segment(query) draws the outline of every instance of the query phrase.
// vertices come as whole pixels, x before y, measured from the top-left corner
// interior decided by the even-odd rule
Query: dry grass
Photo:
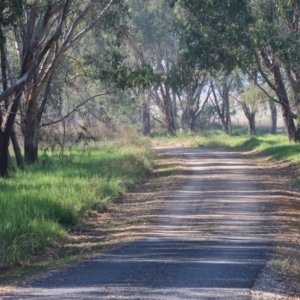
[[[276,223],[275,232],[276,248],[270,261],[270,265],[281,273],[286,279],[290,281],[295,289],[296,290],[300,291],[300,187],[298,184],[299,172],[300,168],[298,164],[294,164],[290,162],[283,162],[265,157],[258,160],[261,169],[264,173],[271,192],[277,196],[277,201],[274,207],[275,214],[273,219]]]

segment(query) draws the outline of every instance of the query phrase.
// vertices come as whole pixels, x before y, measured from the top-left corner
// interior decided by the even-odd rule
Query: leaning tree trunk
[[[272,134],[276,134],[277,128],[277,108],[275,104],[270,104],[271,106],[271,126],[270,133]]]
[[[291,109],[288,97],[281,74],[280,69],[277,65],[273,67],[273,72],[276,89],[276,93],[279,99],[280,105],[281,103],[282,114],[286,131],[287,132],[289,141],[292,142],[298,141],[298,132],[294,122],[294,117],[292,112]]]
[[[22,170],[24,169],[24,163],[23,156],[22,156],[20,148],[15,131],[13,128],[10,133],[10,137],[13,147],[15,155],[18,168]]]
[[[265,50],[261,49],[261,55],[267,67],[272,74],[274,79],[274,85],[269,83],[270,87],[274,90],[279,100],[281,107],[283,119],[286,131],[288,136],[289,142],[294,142],[299,140],[298,135],[298,131],[295,125],[294,120],[295,114],[292,113],[291,108],[288,97],[284,82],[282,78],[281,70],[279,66],[276,62],[276,57],[273,57],[273,62],[271,62]],[[262,76],[264,74],[261,70]]]
[[[286,132],[287,132],[288,138],[290,142],[294,142],[299,140],[298,136],[298,132],[294,122],[294,119],[292,114],[289,108],[288,108],[284,106],[281,107],[283,119]]]

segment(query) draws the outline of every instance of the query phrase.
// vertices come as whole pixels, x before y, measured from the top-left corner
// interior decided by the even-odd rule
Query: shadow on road
[[[237,154],[195,149],[170,149],[159,151],[181,156],[186,162],[185,176],[189,176],[185,185],[166,198],[164,207],[154,230],[146,234],[144,239],[122,247],[112,252],[58,273],[53,273],[50,277],[34,282],[31,286],[20,290],[4,299],[168,299],[250,299],[250,291],[255,279],[265,264],[272,247],[272,234],[276,228],[269,213],[274,199],[251,164],[246,164]]]

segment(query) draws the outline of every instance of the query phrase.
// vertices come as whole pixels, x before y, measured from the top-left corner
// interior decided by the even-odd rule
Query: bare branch
[[[39,125],[39,127],[44,127],[56,124],[61,122],[66,119],[71,115],[76,112],[79,108],[83,106],[88,102],[93,99],[97,97],[101,97],[101,96],[110,94],[114,92],[114,90],[112,91],[106,92],[98,94],[95,95],[87,99],[79,104],[67,114],[65,116],[58,120],[47,123],[42,123],[44,124]]]

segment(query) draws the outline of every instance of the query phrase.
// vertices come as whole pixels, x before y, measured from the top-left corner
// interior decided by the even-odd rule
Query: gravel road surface
[[[272,248],[272,221],[268,213],[272,204],[272,196],[264,186],[257,169],[235,153],[210,150],[179,148],[177,149],[159,149],[160,152],[170,152],[183,157],[186,161],[185,175],[189,178],[185,184],[165,199],[164,207],[155,227],[147,233],[142,240],[128,244],[118,249],[62,271],[55,272],[47,278],[41,279],[19,289],[4,297],[4,299],[161,299],[197,299],[250,300],[250,291],[256,278],[266,263],[267,258]]]

